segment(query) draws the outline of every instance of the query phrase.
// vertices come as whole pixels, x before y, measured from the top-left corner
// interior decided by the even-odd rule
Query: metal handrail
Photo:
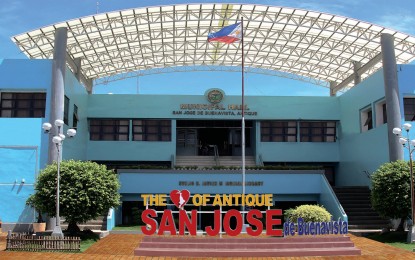
[[[348,217],[343,207],[338,199],[336,194],[333,189],[326,177],[324,173],[321,174],[321,175],[325,183],[326,187],[328,187],[330,193],[332,197],[333,197],[337,204],[341,214],[343,215],[343,219],[348,219]]]
[[[258,158],[259,156],[259,163],[260,165],[258,166],[264,166],[264,164],[262,158],[262,154],[259,154]]]
[[[363,172],[369,180],[370,178],[371,180],[371,175],[369,171],[365,170]]]
[[[174,168],[176,164],[176,158],[175,154],[172,154],[171,157],[171,169],[175,169]]]
[[[218,165],[219,167],[219,154],[217,145],[209,145],[210,148],[211,146],[214,150],[214,159],[217,167]]]

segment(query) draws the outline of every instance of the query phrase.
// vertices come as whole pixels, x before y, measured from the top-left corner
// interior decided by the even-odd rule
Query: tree
[[[373,173],[371,178],[372,182],[371,200],[372,206],[381,216],[392,218],[402,218],[398,228],[398,231],[403,231],[403,227],[405,219],[410,213],[411,208],[410,189],[410,173],[409,164],[404,161],[396,161],[394,162],[386,163],[380,166],[380,168]]]
[[[78,223],[82,223],[94,219],[107,213],[110,208],[118,206],[120,202],[120,196],[118,192],[120,185],[116,175],[113,171],[107,169],[105,165],[100,165],[93,162],[68,160],[70,161],[62,161],[60,165],[60,216],[64,217],[68,224],[68,230],[72,233],[79,231]],[[57,166],[55,162],[43,169],[36,180],[35,189],[35,193],[28,198],[28,202],[36,208],[52,217],[56,216],[56,186]]]

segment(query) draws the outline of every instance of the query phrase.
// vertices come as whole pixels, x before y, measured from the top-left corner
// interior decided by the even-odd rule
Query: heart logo
[[[172,202],[181,210],[188,201],[190,197],[190,192],[187,190],[181,190],[183,191],[177,190],[172,190],[170,193],[170,197]]]

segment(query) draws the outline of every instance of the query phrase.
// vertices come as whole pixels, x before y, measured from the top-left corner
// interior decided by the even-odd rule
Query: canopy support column
[[[336,82],[332,81],[330,81],[330,96],[336,96],[336,93],[334,89],[336,86]]]
[[[64,104],[64,90],[66,67],[66,59],[67,37],[67,27],[61,27],[56,29],[55,36],[53,58],[52,68],[51,91],[51,102],[50,117],[49,121],[52,125],[58,119],[63,120]],[[51,140],[54,135],[49,135],[48,158],[48,163],[50,164],[57,160],[58,153],[57,146]]]
[[[354,73],[354,85],[356,85],[360,83],[361,81],[361,75],[360,75],[358,70],[361,68],[361,62],[355,62],[353,63]]]
[[[401,145],[398,141],[396,137],[392,132],[393,128],[401,126],[400,101],[399,92],[399,88],[397,74],[397,69],[395,52],[394,47],[394,38],[392,35],[383,33],[381,36],[381,45],[383,68],[384,81],[385,95],[387,111],[388,140],[389,146],[389,161],[403,160],[403,150]]]

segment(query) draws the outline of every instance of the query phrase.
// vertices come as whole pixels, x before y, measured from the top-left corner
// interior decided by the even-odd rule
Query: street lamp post
[[[406,132],[406,137],[402,136],[402,129],[400,128],[395,128],[393,129],[393,133],[399,137],[399,142],[402,146],[408,150],[409,155],[410,180],[411,202],[411,226],[410,226],[408,231],[407,242],[410,243],[415,240],[415,232],[414,228],[415,212],[414,190],[413,167],[413,160],[412,155],[415,149],[415,138],[414,140],[410,140],[409,134],[410,128],[411,130],[412,125],[408,123],[405,123],[402,127]]]
[[[52,139],[52,142],[56,145],[57,151],[57,159],[56,157],[57,164],[57,168],[56,201],[56,224],[51,235],[59,237],[63,237],[63,233],[60,224],[59,204],[60,190],[60,167],[62,148],[62,144],[66,137],[62,132],[64,122],[58,118],[54,123],[54,125],[56,130],[55,134]],[[42,127],[46,134],[51,132],[52,126],[50,123],[47,122],[42,125]],[[68,129],[67,135],[70,139],[76,135],[76,129]]]

